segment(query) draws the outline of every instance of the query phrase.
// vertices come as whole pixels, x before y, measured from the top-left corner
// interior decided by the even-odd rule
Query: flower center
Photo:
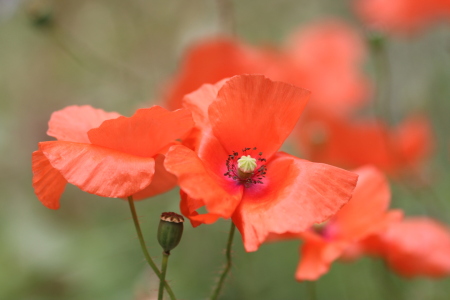
[[[267,169],[265,163],[267,159],[260,157],[262,156],[262,152],[257,153],[257,155],[253,155],[253,153],[248,153],[251,152],[256,151],[256,147],[252,148],[246,148],[242,149],[242,155],[235,151],[230,155],[228,157],[227,162],[226,160],[227,171],[224,175],[245,185],[245,187],[249,187],[252,184],[263,184],[262,180],[265,176]]]

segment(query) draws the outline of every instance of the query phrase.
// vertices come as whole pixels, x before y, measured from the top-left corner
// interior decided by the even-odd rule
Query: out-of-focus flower
[[[248,74],[262,74],[271,79],[290,83],[313,91],[309,109],[319,108],[335,112],[340,111],[346,112],[360,106],[365,102],[370,91],[368,80],[364,75],[361,67],[366,51],[363,40],[356,31],[342,21],[328,20],[313,24],[294,33],[284,48],[280,49],[265,47],[258,47],[247,45],[237,40],[228,38],[220,38],[205,40],[191,47],[186,53],[176,76],[166,87],[166,92],[163,96],[165,106],[173,109],[181,107],[181,102],[184,95],[194,91],[204,84],[212,84],[235,75]]]
[[[399,274],[406,277],[426,276],[437,278],[450,275],[450,231],[448,227],[432,219],[424,217],[411,217],[399,222],[391,224],[387,229],[362,241],[360,247],[359,252],[375,255],[383,257],[391,268]]]
[[[369,164],[374,165],[383,171],[392,175],[400,175],[406,172],[413,173],[419,171],[422,164],[432,151],[433,145],[432,131],[429,120],[424,116],[415,115],[408,118],[394,128],[390,128],[380,120],[374,119],[352,119],[338,116],[334,114],[321,112],[310,116],[299,133],[299,142],[306,158],[313,161],[327,163],[347,168],[353,168]]]
[[[309,97],[308,91],[280,82],[274,82],[262,76],[254,75],[235,76],[225,82],[220,83],[221,88],[208,85],[202,86],[203,91],[194,93],[189,96],[189,106],[197,106],[193,116],[206,129],[195,152],[181,145],[172,146],[168,151],[165,163],[166,169],[178,177],[182,197],[181,210],[184,215],[189,218],[193,226],[212,223],[221,218],[231,218],[241,233],[246,251],[255,251],[266,238],[269,233],[300,232],[315,223],[326,220],[348,201],[356,184],[357,174],[323,164],[317,164],[302,160],[282,152],[277,152],[295,125]],[[199,214],[196,210],[205,206],[207,213]]]
[[[164,152],[167,148],[175,143],[175,139],[182,137],[192,129],[193,122],[190,112],[186,110],[181,110],[170,112],[158,106],[146,109],[140,109],[131,118],[123,117],[116,113],[109,113],[87,106],[72,106],[54,113],[49,122],[48,134],[59,140],[38,143],[39,150],[35,151],[32,156],[33,186],[38,199],[47,207],[54,209],[59,208],[59,200],[67,182],[75,185],[84,191],[104,197],[117,197],[121,198],[133,195],[137,200],[164,192],[175,186],[177,180],[163,168]]]
[[[164,101],[163,105],[170,109],[177,109],[182,107],[182,100],[185,95],[198,89],[202,85],[207,83],[212,84],[229,77],[242,74],[262,74],[266,71],[270,58],[269,53],[246,45],[236,39],[221,37],[223,38],[208,39],[200,42],[189,48],[185,54],[181,63],[180,69],[175,77],[168,83],[163,97]]]
[[[370,89],[368,80],[362,71],[362,65],[366,52],[363,40],[356,30],[342,21],[334,20],[328,20],[314,23],[294,33],[289,40],[284,50],[278,68],[272,68],[272,73],[277,70],[280,74],[269,74],[269,77],[288,82],[298,86],[302,86],[312,91],[312,96],[308,106],[308,110],[324,110],[336,113],[346,113],[364,104],[369,97]]]
[[[401,33],[408,33],[416,31],[432,23],[442,20],[450,20],[450,1],[446,0],[359,0],[355,2],[355,8],[363,20],[371,27],[378,30],[387,31],[391,31]]]
[[[301,248],[301,259],[296,272],[296,280],[316,280],[328,271],[332,262],[341,257],[348,247],[374,233],[384,229],[392,222],[399,220],[402,216],[401,211],[388,211],[390,199],[390,192],[388,183],[384,175],[379,171],[373,167],[364,167],[353,171],[359,175],[359,179],[351,200],[329,220],[325,223],[316,225],[306,232],[295,235],[291,234],[280,236],[272,235],[268,240],[273,240],[289,238],[299,238],[304,239],[304,243]]]

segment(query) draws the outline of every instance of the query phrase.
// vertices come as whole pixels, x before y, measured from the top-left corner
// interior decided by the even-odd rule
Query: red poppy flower
[[[59,141],[42,142],[38,144],[39,150],[35,151],[32,158],[33,186],[38,199],[46,206],[53,209],[59,208],[59,200],[67,182],[75,185],[84,191],[101,196],[122,198],[132,195],[139,199],[160,193],[172,188],[175,184],[175,178],[163,169],[164,152],[167,147],[173,145],[175,139],[183,136],[192,128],[193,122],[190,113],[186,110],[171,112],[157,106],[147,109],[140,109],[130,118],[123,117],[116,113],[107,113],[101,110],[86,106],[78,107],[72,106],[54,113],[50,119],[48,134],[57,138]]]
[[[289,40],[288,44],[282,53],[282,59],[279,63],[278,70],[279,74],[271,74],[277,69],[273,68],[269,77],[278,80],[284,81],[307,88],[313,92],[308,109],[313,110],[317,109],[344,113],[359,107],[369,99],[369,81],[362,71],[362,64],[366,55],[366,51],[363,40],[357,31],[342,21],[334,20],[326,20],[310,25],[305,28],[294,33]]]
[[[246,45],[234,39],[222,37],[220,38],[205,40],[193,45],[186,53],[177,76],[169,83],[164,96],[164,105],[170,109],[177,109],[182,107],[182,100],[185,94],[191,93],[196,90],[202,85],[208,83],[213,84],[220,80],[236,75],[254,73],[262,74],[268,66],[268,56],[265,52]]]
[[[234,77],[225,82],[217,93],[209,85],[210,93],[198,93],[198,95],[209,95],[210,98],[190,98],[190,105],[197,103],[197,112],[210,127],[209,131],[205,132],[199,145],[195,152],[181,145],[172,146],[168,151],[165,163],[166,169],[178,177],[182,197],[181,210],[184,215],[189,218],[193,226],[213,223],[219,218],[232,218],[242,235],[246,251],[255,251],[270,232],[281,233],[288,231],[297,232],[304,230],[314,223],[326,220],[348,201],[356,184],[357,174],[323,164],[317,164],[302,160],[282,152],[277,152],[295,125],[308,99],[309,92],[281,82],[274,82],[259,75],[243,75]],[[207,209],[205,214],[200,214],[196,211],[203,206]]]
[[[327,222],[302,235],[305,241],[301,249],[301,260],[296,273],[296,280],[315,280],[328,271],[332,262],[343,255],[344,251],[353,244],[373,233],[382,230],[392,222],[401,218],[402,214],[400,211],[387,211],[390,200],[390,192],[388,182],[381,172],[371,167],[366,167],[353,171],[359,175],[359,179],[352,198],[340,211]]]
[[[450,2],[447,0],[361,0],[356,2],[355,8],[362,18],[371,26],[377,29],[394,31],[395,32],[409,32],[418,30],[429,24],[443,19],[450,20]]]
[[[300,146],[307,158],[313,161],[328,163],[347,168],[352,168],[364,165],[371,164],[392,175],[399,175],[407,171],[411,173],[418,171],[422,163],[431,152],[433,147],[433,142],[430,121],[424,116],[413,116],[405,120],[395,128],[390,128],[382,122],[375,119],[357,119],[353,120],[328,113],[321,112],[309,116],[303,123],[304,127],[299,133],[299,140]]]
[[[434,220],[424,217],[405,218],[402,222],[392,223],[386,230],[368,238],[361,243],[362,252],[383,257],[385,258],[389,266],[399,274],[406,277],[427,276],[437,278],[450,275],[450,231],[448,227]]]

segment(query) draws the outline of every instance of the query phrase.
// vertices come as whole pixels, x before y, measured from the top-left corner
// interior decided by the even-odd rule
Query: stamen
[[[245,185],[245,187],[249,187],[253,184],[263,184],[262,180],[265,176],[267,169],[265,164],[262,164],[267,160],[261,157],[263,153],[259,152],[258,157],[256,158],[246,152],[252,150],[252,152],[258,148],[254,147],[252,148],[244,148],[241,150],[242,154],[239,159],[239,152],[233,151],[232,155],[229,155],[226,163],[227,171],[224,175]]]

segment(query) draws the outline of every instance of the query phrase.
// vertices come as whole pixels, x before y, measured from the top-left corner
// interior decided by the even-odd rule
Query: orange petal
[[[116,119],[104,121],[100,127],[93,129],[88,132],[89,139],[93,144],[137,156],[144,157],[152,157],[171,142],[186,135],[193,128],[193,122],[191,114],[188,110],[182,109],[172,112],[166,110],[157,106],[146,109],[140,109],[130,118],[124,117],[120,117]]]
[[[336,226],[338,236],[334,237],[354,240],[359,239],[373,231],[373,229],[378,228],[379,223],[384,222],[385,217],[390,201],[390,192],[389,185],[385,176],[374,167],[365,167],[352,171],[359,175],[358,182],[351,199],[333,218],[333,225]]]
[[[98,127],[105,120],[118,118],[120,114],[113,112],[106,112],[100,109],[96,109],[88,105],[82,106],[69,106],[61,110],[54,112],[51,116],[49,123],[48,122],[49,127],[47,134],[54,137],[59,140],[83,143],[89,143],[87,133],[90,129]]]
[[[188,196],[186,201],[196,201],[196,203],[204,203],[208,212],[219,216],[223,218],[229,218],[232,214],[242,198],[242,187],[232,180],[222,175],[226,172],[226,161],[227,155],[221,147],[219,143],[216,142],[207,149],[202,151],[205,159],[201,160],[195,152],[184,146],[172,146],[167,154],[165,162],[165,166],[167,170],[177,176],[180,187]],[[199,205],[194,205],[196,210]],[[186,205],[192,207],[190,203]]]
[[[306,241],[301,248],[301,260],[297,268],[295,276],[297,280],[301,281],[304,280],[316,280],[329,271],[331,263],[337,259],[341,254],[346,244],[334,243],[330,243],[323,241]]]
[[[43,205],[49,208],[53,209],[57,209],[60,207],[59,200],[66,186],[67,182],[64,178],[59,171],[53,168],[48,160],[43,153],[39,150],[33,152],[32,157],[32,167],[33,175],[32,184],[36,195]]]
[[[39,143],[39,148],[47,158],[52,166],[59,171],[64,178],[70,183],[78,187],[84,191],[104,197],[118,197],[122,198],[135,194],[150,185],[155,169],[155,163],[153,158],[145,158],[131,155],[95,145],[58,141],[44,142]]]
[[[228,80],[218,93],[218,100],[211,104],[209,108],[209,116],[215,136],[219,139],[227,152],[238,151],[247,147],[257,147],[257,151],[262,151],[264,156],[268,159],[280,148],[298,120],[309,97],[309,91],[280,82],[274,82],[260,75],[243,75],[234,77]]]
[[[133,195],[133,200],[140,200],[164,193],[174,188],[177,184],[177,178],[166,170],[164,167],[164,156],[160,154],[155,157],[155,172],[152,179],[151,184],[143,190]]]
[[[263,184],[255,185],[245,190],[243,200],[233,216],[233,220],[242,235],[246,251],[256,251],[260,244],[265,240],[269,233],[275,233],[279,234],[287,232],[297,233],[305,230],[315,223],[321,223],[336,213],[350,198],[355,187],[358,175],[329,165],[313,163],[293,157],[284,153],[279,153],[267,166],[267,174]]]

